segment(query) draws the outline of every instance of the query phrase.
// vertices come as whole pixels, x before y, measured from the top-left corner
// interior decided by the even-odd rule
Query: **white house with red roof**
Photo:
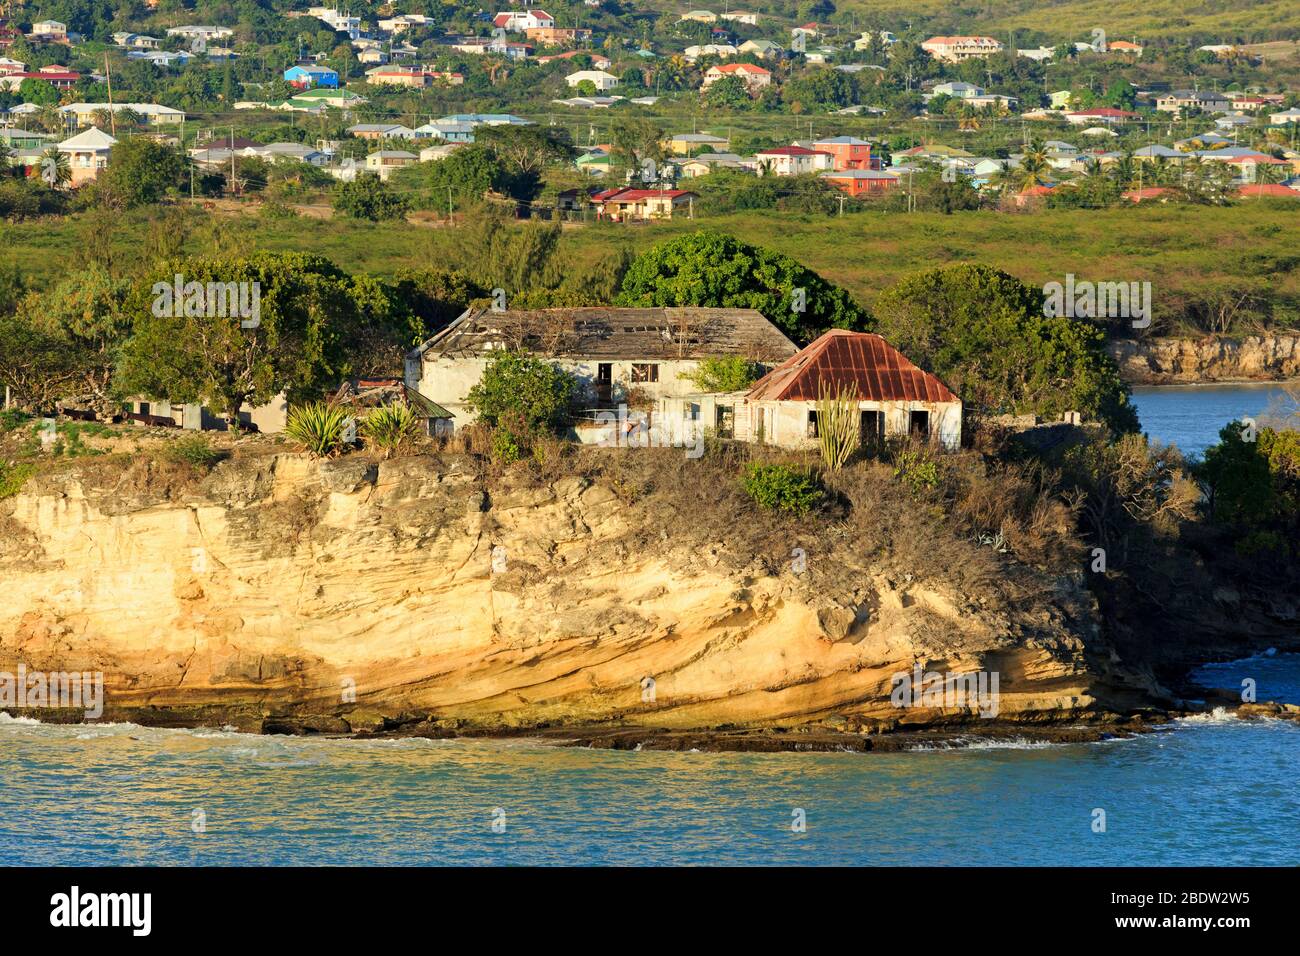
[[[1140,118],[1141,114],[1112,107],[1099,107],[1090,109],[1065,113],[1065,119],[1073,125],[1086,125],[1091,126],[1101,124],[1116,125]]]
[[[712,84],[725,77],[732,76],[741,79],[752,94],[771,84],[772,80],[772,75],[770,71],[756,65],[748,63],[735,63],[711,66],[706,72],[702,84],[702,89],[708,89]]]
[[[512,11],[497,13],[493,19],[494,26],[510,31],[521,32],[531,29],[546,28],[553,28],[556,22],[553,16],[541,9],[522,11]]]
[[[686,211],[689,215],[693,210],[693,201],[699,196],[695,192],[677,189],[624,187],[605,190],[592,196],[590,202],[597,210],[598,218],[614,221],[645,220],[664,220],[673,218],[674,214]]]
[[[737,409],[736,437],[791,448],[817,447],[820,427],[818,405],[824,397],[843,397],[851,404],[857,419],[855,436],[861,448],[877,449],[886,438],[913,436],[954,452],[961,446],[962,400],[934,375],[919,368],[879,335],[832,329],[758,380],[744,396],[743,409]]]
[[[829,170],[833,168],[835,157],[831,152],[811,149],[795,145],[767,149],[754,152],[759,175],[794,176]]]

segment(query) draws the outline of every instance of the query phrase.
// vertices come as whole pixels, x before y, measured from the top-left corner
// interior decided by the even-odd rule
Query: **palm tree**
[[[962,131],[976,131],[980,129],[980,123],[977,112],[971,105],[966,105],[962,107],[958,124],[958,129]]]
[[[1255,172],[1255,183],[1260,184],[1273,184],[1280,183],[1289,177],[1288,169],[1284,166],[1269,164],[1257,164]]]
[[[1138,179],[1137,161],[1132,152],[1127,151],[1111,166],[1110,173],[1117,184],[1123,189],[1129,189]]]
[[[41,169],[40,176],[51,188],[58,188],[66,185],[71,179],[71,174],[69,158],[67,153],[61,151],[56,147],[50,147],[42,152],[40,167]]]
[[[1035,187],[1044,185],[1050,181],[1051,167],[1045,150],[1040,142],[1032,141],[1024,150],[1018,167],[1011,171],[1011,180],[1021,193]]]

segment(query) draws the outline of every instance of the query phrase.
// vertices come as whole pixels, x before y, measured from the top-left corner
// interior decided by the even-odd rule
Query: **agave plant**
[[[361,426],[361,430],[370,444],[384,451],[386,457],[413,441],[418,432],[418,420],[409,407],[399,404],[380,405],[368,414]]]
[[[318,402],[292,408],[289,413],[285,429],[287,435],[302,444],[309,453],[318,458],[332,457],[342,452],[348,416],[345,410],[335,405]]]

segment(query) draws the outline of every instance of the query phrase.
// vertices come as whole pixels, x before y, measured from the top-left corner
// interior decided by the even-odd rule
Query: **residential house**
[[[689,22],[712,23],[716,22],[718,18],[716,14],[706,10],[692,10],[684,14],[679,18],[679,22]]]
[[[1050,108],[1054,110],[1066,110],[1070,105],[1072,95],[1072,91],[1067,89],[1053,92],[1049,94],[1049,98]]]
[[[748,169],[743,159],[738,154],[730,153],[706,153],[684,160],[680,160],[673,163],[682,178],[695,178],[700,176],[707,175],[716,169],[730,169],[739,171]]]
[[[309,110],[324,107],[329,108],[348,109],[365,104],[367,99],[346,89],[317,88],[305,90],[286,101],[290,110]]]
[[[1051,47],[1040,47],[1036,48],[1022,48],[1016,50],[1017,56],[1030,59],[1039,62],[1044,62],[1052,59],[1055,54],[1055,48]]]
[[[609,171],[611,166],[611,154],[607,150],[597,148],[580,155],[574,162],[578,170],[589,176],[598,177],[606,175]]]
[[[681,210],[693,216],[693,204],[698,194],[686,190],[659,188],[644,188],[626,187],[606,190],[592,196],[591,201],[597,212],[598,218],[618,222],[637,221],[670,220]]]
[[[697,59],[707,56],[714,56],[725,59],[736,56],[738,52],[737,47],[731,44],[711,44],[693,45],[685,48],[683,55],[686,60],[693,63]]]
[[[1134,55],[1140,55],[1143,51],[1143,46],[1134,42],[1123,40],[1116,40],[1107,42],[1106,52],[1119,53]]]
[[[995,39],[987,36],[935,36],[923,42],[920,46],[934,58],[946,62],[959,62],[973,58],[986,57],[999,52],[1003,49],[1003,45]]]
[[[1100,123],[1111,125],[1119,125],[1140,118],[1141,114],[1112,107],[1100,107],[1065,113],[1065,119],[1073,125],[1094,125]]]
[[[228,39],[234,36],[233,28],[221,27],[209,25],[188,25],[166,29],[166,36],[178,36],[192,42],[199,41],[204,44],[217,40]]]
[[[388,138],[405,138],[412,139],[417,138],[417,131],[408,128],[400,124],[376,123],[361,123],[347,128],[346,132],[353,137],[369,140],[380,140]]]
[[[961,447],[962,401],[939,378],[917,367],[879,335],[836,329],[829,331],[760,378],[745,395],[737,417],[735,438],[795,449],[816,448],[819,440],[818,401],[828,395],[847,395],[858,412],[858,443],[864,450],[878,449],[886,438],[911,436],[954,452]]]
[[[600,70],[607,70],[611,65],[611,59],[593,51],[581,50],[571,50],[557,54],[550,54],[537,57],[536,62],[543,65],[558,60],[566,60],[585,55],[589,57],[594,68]]]
[[[464,84],[464,77],[461,73],[429,70],[423,67],[393,66],[379,66],[366,71],[366,82],[373,85],[399,86],[418,89],[440,84],[455,86]]]
[[[420,27],[435,23],[432,19],[426,16],[417,14],[404,14],[396,16],[378,20],[377,25],[379,30],[390,35],[397,35],[414,27]]]
[[[555,18],[545,11],[538,9],[504,12],[495,14],[492,22],[495,27],[514,32],[525,32],[530,29],[547,28],[555,28]]]
[[[851,197],[885,192],[898,186],[901,178],[895,173],[867,168],[846,168],[821,173],[820,178],[826,181]]]
[[[176,125],[184,123],[185,113],[177,109],[157,104],[132,102],[111,104],[104,102],[79,102],[59,107],[61,112],[72,116],[77,126],[82,127],[92,125],[99,114],[129,110],[138,116],[144,125],[153,126]]]
[[[731,76],[739,78],[745,85],[751,95],[755,94],[763,88],[770,85],[772,81],[772,76],[771,72],[759,66],[748,63],[712,65],[706,72],[702,84],[702,89],[708,89],[712,84],[725,77]]]
[[[339,77],[335,70],[315,64],[296,65],[285,70],[282,78],[291,85],[302,90],[314,88],[337,89],[339,85]]]
[[[75,187],[96,179],[100,171],[108,167],[111,148],[118,142],[115,138],[94,126],[65,140],[57,145],[57,149],[68,156],[71,177],[70,184]]]
[[[1242,184],[1237,189],[1237,194],[1243,198],[1275,198],[1295,200],[1300,200],[1300,193],[1286,185],[1274,183],[1265,183],[1263,184]]]
[[[1175,113],[1185,109],[1198,109],[1204,112],[1227,112],[1231,107],[1231,98],[1225,94],[1209,91],[1181,90],[1159,95],[1156,100],[1157,111]]]
[[[571,88],[577,88],[582,82],[591,82],[598,92],[609,90],[617,86],[619,81],[617,77],[602,70],[580,70],[566,76],[566,84]]]
[[[42,20],[32,24],[29,38],[36,42],[67,44],[69,42],[66,24],[55,20]]]
[[[873,157],[871,143],[865,140],[850,136],[839,136],[815,140],[812,144],[812,150],[828,153],[832,156],[831,169],[836,171],[880,169],[881,164],[878,157]]]
[[[144,424],[161,425],[191,430],[211,430],[224,431],[230,429],[227,416],[199,403],[185,404],[138,396],[123,403],[127,420]],[[241,429],[269,434],[282,432],[287,425],[288,405],[286,396],[282,393],[269,402],[257,406],[243,405],[238,414]]]
[[[467,122],[457,122],[445,120],[438,120],[415,128],[416,139],[426,138],[437,139],[449,144],[462,144],[474,142],[474,125]]]
[[[1300,108],[1293,108],[1270,114],[1270,123],[1274,125],[1300,124]]]
[[[754,26],[758,24],[759,20],[759,13],[738,12],[725,12],[720,15],[720,19],[735,23],[741,23],[747,25]]]
[[[71,89],[81,78],[81,74],[74,71],[70,71],[58,66],[44,66],[35,71],[23,72],[13,72],[0,75],[0,89],[15,91],[19,89],[23,80],[30,79],[40,80],[49,83],[57,89]]]
[[[795,145],[756,151],[754,155],[759,175],[794,176],[807,174],[831,169],[834,157],[831,153]]]
[[[571,45],[591,40],[592,33],[591,29],[568,28],[560,28],[553,26],[547,27],[536,27],[525,29],[525,34],[529,40],[544,46],[552,46]]]
[[[675,155],[689,155],[694,151],[705,147],[712,152],[723,151],[729,148],[730,144],[727,138],[710,134],[698,133],[672,134],[666,144],[669,152]]]
[[[577,379],[581,390],[580,400],[590,407],[613,407],[642,399],[651,403],[691,394],[694,388],[688,377],[705,359],[737,355],[758,363],[778,363],[795,354],[795,346],[756,309],[699,308],[623,308],[585,307],[548,310],[507,310],[469,309],[447,328],[406,355],[405,385],[451,413],[453,426],[458,429],[474,421],[475,414],[466,401],[468,393],[480,380],[490,356],[506,348],[539,354]]]
[[[6,74],[27,72],[27,64],[7,57],[0,57],[0,75]]]
[[[386,181],[394,170],[400,168],[411,165],[419,161],[419,157],[415,154],[404,150],[381,150],[370,154],[366,158],[366,170],[377,174],[380,180]]]
[[[156,50],[160,48],[161,41],[159,39],[126,31],[122,31],[112,34],[113,41],[118,46],[130,50]]]
[[[344,32],[351,41],[359,38],[361,34],[360,25],[360,18],[346,14],[341,14],[336,8],[322,7],[309,7],[307,14],[320,20],[336,32]]]
[[[746,40],[737,47],[739,54],[751,54],[765,59],[778,58],[784,55],[784,48],[772,41],[764,39],[757,39],[753,40]]]

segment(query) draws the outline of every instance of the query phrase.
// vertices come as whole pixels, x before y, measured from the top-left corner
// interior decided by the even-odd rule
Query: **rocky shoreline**
[[[1198,339],[1172,338],[1110,339],[1107,347],[1125,381],[1132,385],[1191,385],[1265,383],[1300,378],[1300,333],[1281,333],[1243,337],[1207,336]]]

